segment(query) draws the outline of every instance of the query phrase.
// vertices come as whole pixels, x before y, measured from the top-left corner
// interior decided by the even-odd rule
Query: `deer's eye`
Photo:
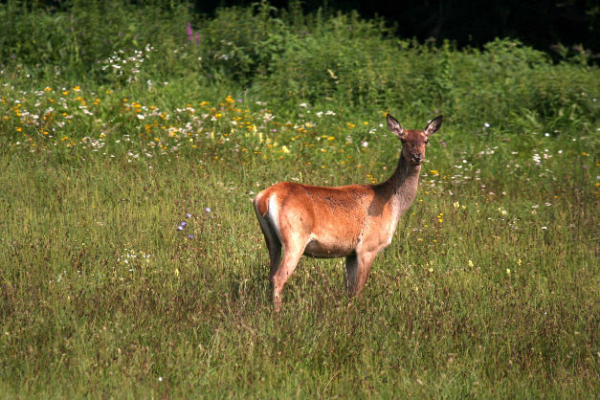
[[[428,144],[429,142],[429,141],[427,138],[425,141],[425,144]]]

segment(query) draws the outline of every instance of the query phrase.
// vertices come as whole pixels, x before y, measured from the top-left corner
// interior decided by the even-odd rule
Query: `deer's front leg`
[[[347,292],[350,297],[356,293],[357,284],[358,268],[358,260],[356,254],[354,254],[346,257],[346,265],[345,284]]]
[[[360,294],[365,285],[375,257],[378,252],[364,251],[347,257],[346,260],[346,285],[349,296],[354,296]]]

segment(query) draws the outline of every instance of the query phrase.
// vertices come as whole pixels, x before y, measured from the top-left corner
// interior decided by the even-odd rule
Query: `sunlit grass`
[[[268,292],[266,251],[248,199],[271,182],[286,179],[322,184],[381,181],[391,174],[400,144],[380,126],[381,113],[375,114],[365,130],[356,130],[362,119],[342,119],[343,110],[312,110],[302,105],[295,120],[284,120],[265,103],[227,95],[220,100],[158,108],[140,95],[134,100],[108,89],[99,94],[76,86],[3,96],[3,129],[13,132],[3,137],[1,213],[2,224],[2,380],[6,393],[99,396],[119,390],[134,395],[238,394],[335,396],[340,394],[429,396],[525,396],[550,392],[562,396],[591,394],[597,382],[598,274],[594,232],[597,195],[591,137],[551,137],[533,133],[518,141],[499,133],[492,139],[459,136],[450,122],[431,142],[417,201],[402,220],[392,246],[379,256],[362,299],[349,302],[343,290],[343,261],[304,260],[285,291],[283,316],[273,317]]]

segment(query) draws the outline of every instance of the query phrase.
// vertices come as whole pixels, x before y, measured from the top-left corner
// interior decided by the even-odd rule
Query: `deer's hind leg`
[[[272,217],[274,221],[274,229],[277,229],[277,233],[283,248],[283,257],[280,264],[271,278],[273,290],[273,299],[275,311],[280,311],[281,307],[281,298],[283,290],[285,284],[296,268],[306,248],[311,236],[311,229],[310,222],[312,218],[303,208],[299,207],[294,210],[297,212],[290,212],[280,213],[278,207],[273,207],[273,212]]]
[[[270,272],[269,279],[272,286],[273,282],[273,277],[277,271],[281,261],[282,245],[279,239],[278,234],[275,228],[269,220],[259,212],[256,201],[255,204],[255,209],[267,247],[269,253],[270,263]]]

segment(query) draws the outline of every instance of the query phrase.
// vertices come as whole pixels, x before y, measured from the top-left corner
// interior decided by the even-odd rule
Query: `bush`
[[[48,8],[12,0],[0,6],[0,27],[5,34],[0,39],[3,74],[24,78],[35,76],[46,82],[79,82],[87,80],[111,86],[137,84],[152,87],[154,83],[181,80],[217,90],[224,86],[259,97],[285,109],[303,102],[311,104],[342,104],[367,113],[390,109],[399,110],[415,119],[430,117],[437,109],[468,130],[479,130],[485,122],[497,128],[518,132],[542,129],[559,132],[566,127],[591,131],[599,121],[600,70],[579,60],[567,59],[555,66],[547,55],[509,39],[499,39],[487,44],[483,50],[473,49],[457,50],[452,43],[420,43],[394,38],[382,20],[365,20],[355,13],[331,14],[324,9],[313,15],[303,15],[295,2],[286,10],[275,9],[265,2],[248,7],[222,8],[211,18],[193,16],[186,3],[156,2],[138,6],[114,1],[74,2],[61,8]]]

